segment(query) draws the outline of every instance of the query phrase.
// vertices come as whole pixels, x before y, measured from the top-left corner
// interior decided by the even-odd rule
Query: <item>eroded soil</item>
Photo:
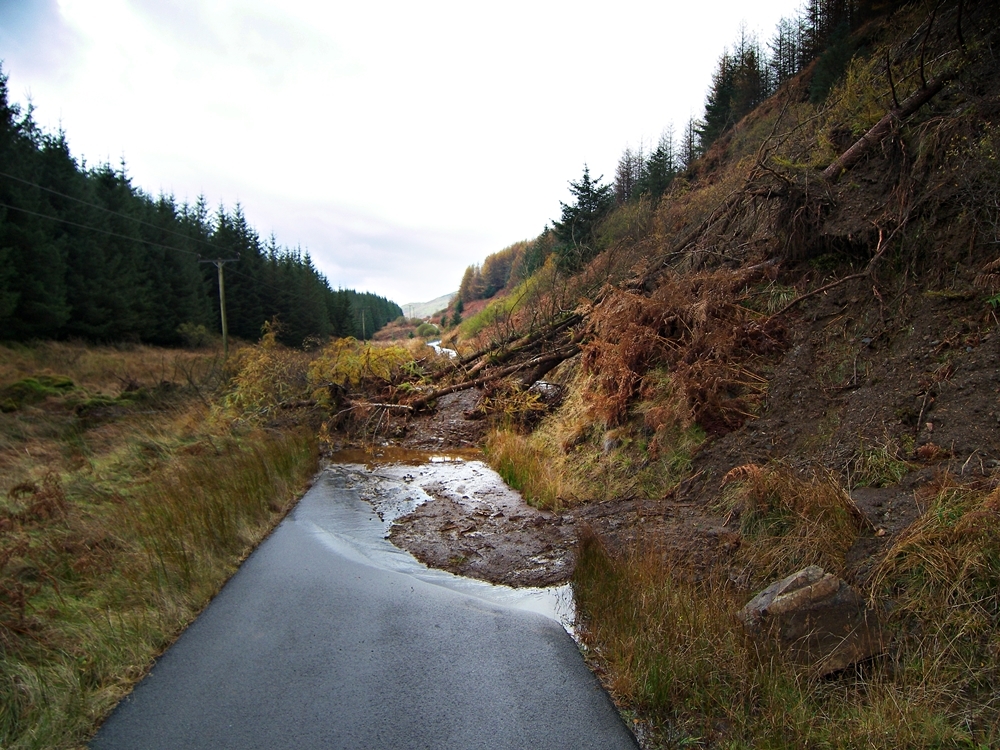
[[[653,544],[696,576],[725,560],[740,544],[739,532],[720,510],[721,478],[734,466],[780,460],[801,471],[834,471],[869,521],[847,559],[852,578],[864,579],[874,562],[927,506],[936,483],[948,472],[960,481],[991,482],[1000,462],[1000,339],[980,302],[967,295],[917,294],[900,317],[874,315],[865,291],[846,285],[835,293],[812,301],[793,313],[789,346],[772,367],[766,408],[741,428],[707,444],[696,454],[690,477],[666,498],[624,498],[577,506],[558,513],[540,511],[528,505],[480,461],[475,450],[482,442],[488,424],[474,413],[479,393],[471,389],[441,398],[434,412],[411,420],[393,448],[437,452],[460,452],[467,462],[461,479],[445,481],[414,472],[414,479],[432,499],[395,523],[390,539],[427,564],[467,576],[516,586],[557,584],[568,580],[574,567],[574,548],[582,526],[589,526],[614,548]],[[903,478],[892,482],[857,482],[860,455],[882,447],[906,463]]]
[[[426,564],[461,575],[514,586],[544,586],[568,582],[573,570],[575,545],[582,526],[587,525],[616,547],[647,541],[700,570],[737,546],[737,535],[723,527],[722,518],[695,503],[663,499],[623,499],[583,505],[560,512],[541,511],[529,505],[481,460],[481,456],[473,446],[481,443],[487,424],[473,413],[479,394],[472,389],[442,397],[435,412],[411,420],[403,437],[370,452],[340,451],[329,457],[333,462],[408,465],[404,478],[433,498],[397,520],[391,528],[390,539]],[[448,472],[436,471],[435,464],[447,460]]]

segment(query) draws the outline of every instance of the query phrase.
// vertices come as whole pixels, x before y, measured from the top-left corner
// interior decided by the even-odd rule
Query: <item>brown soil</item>
[[[479,448],[485,437],[487,425],[484,420],[471,418],[479,398],[479,392],[472,389],[445,395],[438,400],[437,408],[431,412],[420,414],[408,422],[405,433],[397,442],[401,447],[418,450],[432,450],[440,448]]]
[[[415,477],[421,488],[435,499],[394,523],[390,537],[393,542],[430,566],[471,577],[514,586],[543,586],[567,582],[573,572],[575,544],[581,527],[587,525],[617,547],[648,540],[701,570],[737,545],[738,536],[723,527],[721,518],[696,503],[664,499],[626,499],[583,505],[558,513],[541,511],[528,505],[494,473],[477,461],[470,461],[467,476],[446,482],[432,477],[428,482]],[[453,452],[481,444],[487,426],[485,420],[470,418],[480,393],[471,389],[441,398],[434,414],[420,416],[409,423],[405,436],[395,444],[405,450]],[[413,455],[393,453],[391,448],[375,460],[412,460]],[[475,455],[460,451],[467,460]]]
[[[845,288],[804,307],[788,327],[795,332],[792,344],[775,368],[769,383],[768,403],[760,417],[704,447],[694,460],[697,476],[678,491],[677,498],[705,507],[718,495],[721,478],[734,466],[778,459],[797,469],[808,471],[821,466],[836,473],[872,526],[856,542],[847,560],[851,575],[862,580],[876,558],[917,518],[930,498],[928,488],[936,478],[948,472],[963,481],[988,481],[1000,464],[1000,443],[997,364],[1000,353],[1000,337],[994,334],[979,294],[918,294],[895,319],[880,319],[863,295],[870,290]],[[885,445],[907,464],[905,476],[884,486],[856,486],[857,460],[863,450]]]
[[[870,523],[847,558],[851,576],[862,580],[880,554],[917,517],[929,498],[927,487],[946,471],[966,481],[989,481],[1000,465],[1000,376],[997,369],[1000,341],[978,295],[923,293],[904,305],[904,314],[890,319],[880,317],[869,290],[845,285],[823,298],[808,301],[789,316],[790,346],[774,363],[766,405],[758,418],[705,445],[695,458],[691,476],[667,498],[627,499],[581,505],[556,514],[533,509],[505,486],[432,483],[423,488],[435,498],[395,524],[391,539],[426,563],[460,574],[512,585],[546,585],[567,581],[573,569],[573,551],[581,526],[588,525],[615,548],[652,543],[696,575],[726,559],[741,543],[737,529],[727,527],[718,507],[721,479],[732,467],[778,459],[803,472],[822,466],[837,473]],[[481,444],[487,423],[470,418],[479,393],[471,389],[442,398],[435,413],[412,420],[400,445],[424,450],[467,448]],[[856,486],[851,477],[862,448],[888,444],[909,466],[901,481],[884,486]]]

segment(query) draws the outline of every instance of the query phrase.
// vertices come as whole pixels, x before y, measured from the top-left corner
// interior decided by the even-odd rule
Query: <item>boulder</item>
[[[769,586],[754,597],[741,611],[740,616],[747,630],[756,640],[776,642],[780,650],[797,663],[812,666],[817,675],[826,675],[883,652],[884,637],[876,614],[856,591],[841,579],[817,566],[809,566]]]

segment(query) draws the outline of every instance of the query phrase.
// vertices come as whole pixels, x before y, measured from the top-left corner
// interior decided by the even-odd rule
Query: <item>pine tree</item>
[[[34,121],[30,104],[23,113],[19,106],[8,103],[7,77],[0,71],[0,166],[14,177],[0,180],[0,201],[13,208],[0,208],[0,253],[5,261],[4,288],[0,297],[0,304],[7,314],[5,319],[0,319],[5,337],[16,339],[45,338],[56,336],[70,316],[70,309],[66,301],[65,273],[66,267],[65,249],[57,223],[52,220],[45,194],[35,187],[42,172],[39,155],[44,137]]]
[[[678,171],[678,160],[677,149],[674,139],[674,127],[671,123],[661,136],[656,148],[645,163],[641,176],[636,187],[636,194],[641,195],[648,195],[656,199],[666,192]]]
[[[35,125],[30,105],[25,110],[9,101],[6,78],[0,68],[0,222],[0,337],[16,340],[73,336],[99,341],[138,340],[164,344],[178,343],[181,324],[210,325],[219,320],[216,267],[199,263],[199,258],[240,258],[226,269],[228,317],[233,335],[255,340],[264,322],[276,317],[284,326],[281,340],[297,346],[307,338],[355,334],[351,295],[364,301],[369,335],[402,313],[398,305],[375,295],[358,295],[348,290],[333,291],[306,251],[280,248],[273,236],[265,249],[238,204],[231,212],[222,206],[212,218],[204,198],[178,208],[172,196],[150,197],[132,184],[123,161],[117,169],[105,163],[89,170],[72,159],[65,133],[45,134]]]
[[[699,140],[701,148],[706,149],[724,133],[732,127],[772,93],[771,75],[757,39],[741,27],[740,36],[736,43],[732,54],[725,50],[719,60],[705,104],[705,114],[699,129]]]
[[[700,139],[700,130],[703,126],[702,122],[693,118],[689,118],[682,133],[680,145],[680,160],[682,168],[686,169],[691,167],[696,160],[702,155],[703,151]]]
[[[614,187],[615,201],[618,206],[622,205],[632,198],[633,194],[638,195],[637,188],[642,179],[645,162],[642,146],[635,152],[629,146],[625,149],[618,163],[616,171]]]
[[[555,223],[555,234],[561,244],[555,249],[562,269],[571,271],[579,268],[597,254],[596,237],[596,230],[600,222],[608,213],[615,204],[611,186],[601,184],[602,177],[591,179],[588,167],[585,163],[582,178],[577,182],[570,181],[570,190],[576,200],[573,204],[560,203],[562,211],[561,221]]]

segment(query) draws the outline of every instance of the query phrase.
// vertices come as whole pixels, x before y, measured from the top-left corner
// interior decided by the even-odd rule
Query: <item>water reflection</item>
[[[434,502],[420,485],[450,480],[448,475],[467,462],[475,462],[477,474],[502,483],[502,479],[484,464],[476,461],[479,452],[462,450],[445,453],[427,453],[386,447],[377,455],[363,451],[341,451],[333,456],[335,462],[322,472],[315,486],[300,502],[291,519],[311,529],[321,541],[340,554],[372,566],[402,573],[493,603],[538,613],[557,621],[573,636],[575,606],[570,585],[515,588],[460,576],[424,565],[406,551],[396,547],[387,538],[392,522],[426,502]]]

